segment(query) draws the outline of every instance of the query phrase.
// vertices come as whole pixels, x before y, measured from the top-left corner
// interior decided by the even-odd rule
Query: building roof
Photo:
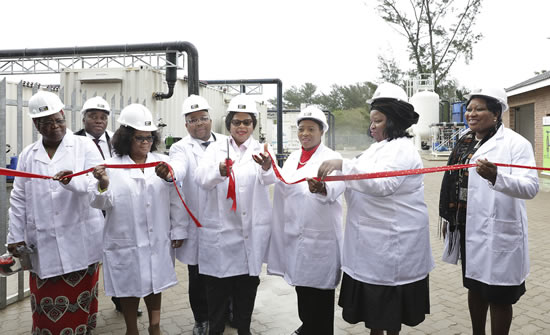
[[[511,96],[523,93],[530,91],[547,86],[550,86],[550,71],[548,71],[526,80],[510,87],[506,88],[507,96]]]

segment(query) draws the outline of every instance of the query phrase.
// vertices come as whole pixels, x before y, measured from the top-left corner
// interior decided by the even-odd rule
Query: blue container
[[[451,115],[451,122],[465,122],[464,113],[465,115],[466,107],[464,102],[457,102],[452,104]]]
[[[17,156],[12,156],[10,159],[10,164],[8,165],[5,166],[10,169],[15,170],[17,166],[18,158]],[[6,179],[7,182],[13,182],[14,178],[13,176],[7,176]]]

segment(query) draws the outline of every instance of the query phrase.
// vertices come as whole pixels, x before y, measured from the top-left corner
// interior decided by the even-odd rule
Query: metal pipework
[[[177,53],[174,51],[167,51],[166,54],[167,63],[166,72],[166,80],[168,88],[168,93],[157,92],[153,93],[154,99],[159,100],[168,99],[173,95],[174,89],[175,84],[177,80]]]
[[[188,42],[177,41],[175,42],[168,42],[141,44],[126,44],[99,46],[73,47],[26,49],[0,50],[0,59],[18,58],[33,58],[71,56],[94,55],[102,55],[141,52],[159,52],[166,51],[167,60],[173,59],[172,57],[176,56],[176,51],[188,53],[188,95],[195,94],[199,94],[198,52],[194,45]],[[169,90],[168,93],[154,93],[161,99],[166,99],[172,96],[177,73],[177,68],[169,64],[166,71],[167,81]],[[177,65],[174,59],[173,65]],[[172,81],[174,84],[170,87]]]

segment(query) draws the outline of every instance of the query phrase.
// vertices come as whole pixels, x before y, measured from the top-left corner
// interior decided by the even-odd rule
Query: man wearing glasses
[[[212,122],[209,113],[210,107],[206,99],[197,95],[191,95],[184,101],[182,115],[185,119],[185,125],[189,135],[185,137],[170,147],[170,163],[174,170],[177,181],[182,188],[188,206],[193,214],[200,220],[200,214],[205,203],[206,193],[194,180],[195,171],[201,158],[209,144],[215,141],[226,141],[226,136],[211,132]],[[193,335],[199,335],[208,334],[208,312],[205,281],[203,276],[199,274],[198,261],[198,228],[191,222],[188,226],[188,236],[181,248],[176,249],[176,256],[179,261],[188,265],[189,279],[189,294],[190,304],[194,315],[195,323],[193,330]],[[157,174],[164,179],[168,176],[168,170],[160,164],[157,168]]]
[[[41,333],[58,334],[63,332],[76,333],[92,333],[96,325],[98,306],[96,287],[98,281],[99,263],[102,257],[102,243],[103,219],[101,211],[90,207],[87,191],[91,176],[83,175],[68,179],[64,176],[97,166],[103,161],[97,149],[91,140],[78,136],[67,130],[63,104],[56,94],[40,90],[28,102],[29,115],[41,136],[39,140],[24,148],[19,157],[17,170],[30,173],[49,176],[54,175],[53,179],[15,178],[13,189],[10,196],[8,250],[18,257],[17,247],[23,245],[32,249],[31,260],[32,266],[29,283],[32,309],[32,328],[29,333]],[[66,312],[54,314],[52,305],[65,307]],[[81,306],[73,309],[67,306]]]

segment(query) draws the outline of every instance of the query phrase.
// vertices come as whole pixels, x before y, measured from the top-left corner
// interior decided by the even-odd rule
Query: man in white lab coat
[[[170,147],[170,163],[174,170],[177,181],[182,188],[186,202],[191,212],[200,220],[199,214],[204,206],[206,195],[206,191],[199,187],[194,179],[196,170],[206,148],[213,142],[221,140],[226,142],[226,136],[211,132],[212,122],[209,113],[210,107],[206,99],[197,95],[191,95],[183,102],[182,115],[185,119],[185,125],[189,134],[181,140]],[[188,266],[189,280],[189,298],[195,321],[193,335],[202,335],[208,333],[208,309],[206,297],[206,290],[204,276],[199,274],[198,257],[198,227],[191,221],[188,225],[188,236],[181,248],[177,249],[176,254],[177,259]],[[164,179],[168,175],[168,171],[163,166],[159,166],[156,173]]]

